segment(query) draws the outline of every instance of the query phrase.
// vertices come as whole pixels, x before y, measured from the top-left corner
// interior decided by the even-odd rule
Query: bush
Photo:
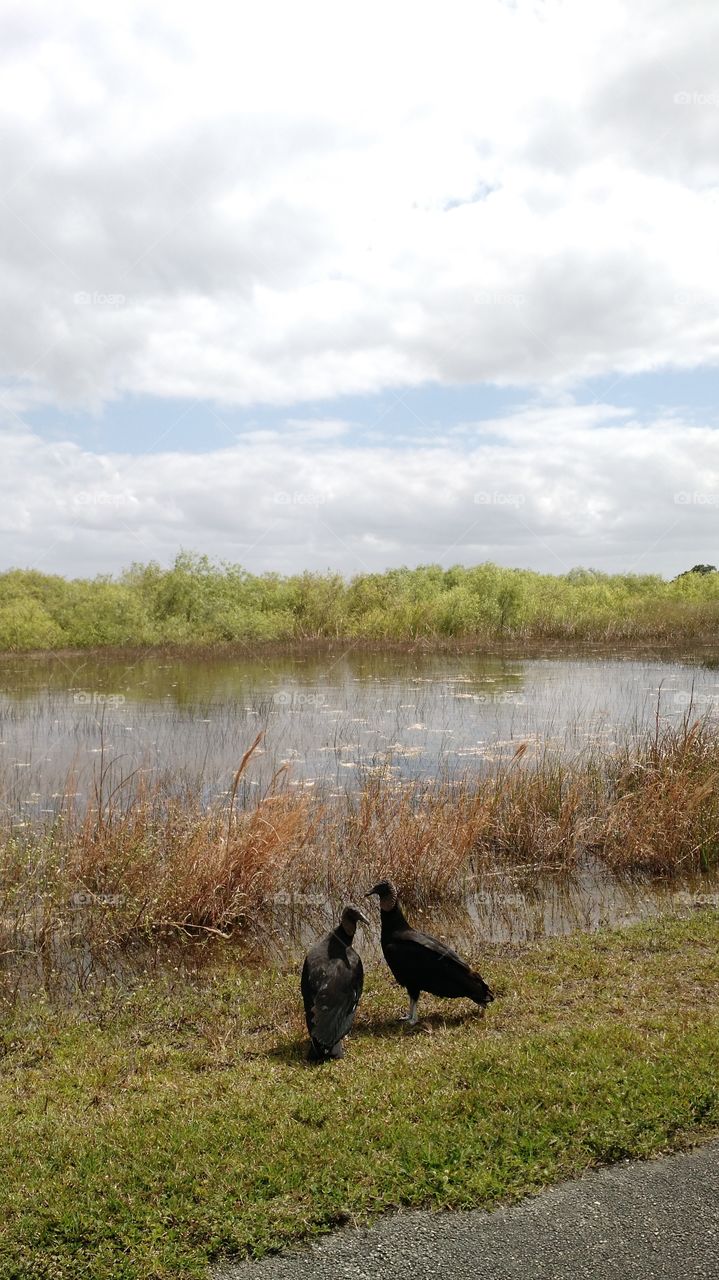
[[[355,576],[349,583],[336,574],[253,575],[237,565],[211,562],[208,557],[182,551],[168,570],[155,563],[133,565],[117,579],[69,580],[32,571],[13,570],[0,576],[0,649],[7,651],[122,645],[264,642],[326,637],[400,641],[437,637],[471,637],[481,641],[542,639],[611,641],[636,639],[669,640],[715,634],[719,613],[719,573],[690,571],[669,582],[655,575],[610,575],[580,567],[558,577],[484,563],[475,567],[429,565]]]

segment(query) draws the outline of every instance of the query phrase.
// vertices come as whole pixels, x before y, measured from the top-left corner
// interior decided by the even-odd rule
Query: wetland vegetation
[[[591,899],[598,867],[605,876],[641,878],[641,883],[705,876],[710,891],[719,860],[719,738],[711,718],[684,714],[678,723],[662,723],[609,752],[593,749],[569,758],[545,749],[529,753],[526,741],[485,759],[483,770],[403,779],[381,767],[339,792],[331,786],[291,787],[283,765],[259,793],[243,788],[264,738],[261,730],[242,758],[225,794],[213,799],[186,781],[179,788],[173,774],[124,773],[102,744],[93,773],[93,792],[78,799],[74,780],[47,819],[6,825],[1,844],[0,918],[6,999],[18,990],[18,973],[24,962],[42,960],[41,971],[79,954],[82,972],[103,949],[116,950],[161,931],[209,931],[229,936],[238,926],[250,935],[277,929],[277,905],[324,904],[328,913],[380,874],[393,878],[414,905],[452,904],[463,910],[479,896],[585,875],[585,894]],[[474,925],[483,925],[475,904]]]
[[[0,1143],[8,1188],[0,1232],[0,1277],[170,1280],[178,1274],[206,1276],[207,1262],[226,1253],[255,1254],[400,1204],[448,1207],[510,1200],[600,1162],[661,1152],[708,1135],[718,1128],[719,698],[713,642],[714,573],[674,584],[574,574],[562,580],[497,570],[421,571],[361,580],[255,579],[184,557],[170,572],[135,568],[122,581],[70,584],[36,575],[4,576],[5,648],[57,647],[54,653],[3,656],[0,869]],[[416,919],[455,944],[485,972],[498,997],[484,1020],[428,999],[418,1031],[405,1035],[395,1023],[404,1001],[381,964],[376,926],[361,937],[367,980],[345,1061],[329,1072],[307,1068],[297,966],[309,939],[325,931],[342,901],[358,895],[382,874],[396,880]],[[601,654],[569,645],[588,637],[602,642]]]
[[[607,642],[651,640],[672,642],[715,636],[719,613],[719,573],[702,564],[668,582],[658,575],[608,574],[581,568],[556,576],[484,563],[472,568],[432,565],[356,576],[349,581],[336,574],[251,574],[238,565],[212,563],[207,557],[183,552],[167,570],[155,563],[135,564],[117,578],[102,576],[89,580],[69,580],[31,570],[14,570],[0,575],[0,653],[107,646],[265,644],[344,638],[365,642],[430,643],[470,637],[486,643],[513,639],[523,643],[553,639]]]

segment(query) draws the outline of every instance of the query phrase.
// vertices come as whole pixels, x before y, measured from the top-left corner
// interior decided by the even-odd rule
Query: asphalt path
[[[224,1264],[211,1269],[212,1280],[428,1280],[439,1276],[451,1280],[661,1280],[719,1280],[719,1141],[691,1151],[647,1162],[625,1162],[558,1186],[514,1206],[490,1212],[398,1212],[384,1217],[370,1228],[342,1230],[321,1239],[318,1243],[255,1262]]]

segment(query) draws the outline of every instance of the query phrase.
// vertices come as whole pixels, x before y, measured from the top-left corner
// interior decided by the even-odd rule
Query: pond
[[[251,803],[263,795],[280,769],[284,786],[340,799],[364,786],[378,770],[396,786],[418,779],[475,777],[523,747],[522,768],[547,749],[575,759],[594,753],[610,753],[661,724],[681,723],[683,717],[715,716],[719,702],[719,672],[713,655],[644,657],[616,653],[590,656],[378,653],[343,650],[288,656],[63,655],[4,660],[0,669],[0,775],[6,829],[21,837],[50,822],[71,795],[80,809],[93,806],[98,772],[109,765],[113,779],[143,779],[163,793],[187,789],[208,804],[227,797],[240,759],[259,734],[263,735],[238,792],[238,802]],[[589,854],[570,872],[529,865],[470,872],[450,899],[413,912],[418,923],[475,954],[484,945],[521,946],[538,938],[699,909],[718,909],[719,877],[698,874],[662,883],[636,874],[619,878]],[[64,931],[50,939],[50,950],[38,951],[32,933],[16,935],[21,949],[0,967],[27,967],[29,990],[39,978],[68,988],[145,973],[149,963],[178,963],[169,940],[97,952],[89,942],[89,913],[113,908],[77,893],[64,907],[75,940],[70,947]],[[183,968],[234,956],[237,963],[297,963],[308,943],[331,926],[341,904],[319,886],[317,894],[286,892],[269,901],[264,916],[231,942],[185,937],[179,949]],[[362,941],[368,959],[380,960],[376,920]],[[30,900],[25,917],[32,924],[36,907]]]
[[[265,735],[243,782],[240,801],[262,794],[280,768],[285,786],[341,792],[358,787],[376,769],[403,779],[477,773],[526,744],[526,759],[548,748],[571,754],[593,750],[607,751],[654,726],[656,716],[671,723],[688,713],[714,715],[719,705],[719,674],[713,661],[606,657],[359,653],[350,648],[322,654],[274,657],[145,655],[128,657],[85,655],[6,659],[0,668],[0,779],[5,817],[16,827],[53,817],[68,792],[81,804],[92,802],[99,763],[112,763],[116,777],[133,775],[167,786],[199,788],[206,803],[227,793],[242,755],[260,732]]]

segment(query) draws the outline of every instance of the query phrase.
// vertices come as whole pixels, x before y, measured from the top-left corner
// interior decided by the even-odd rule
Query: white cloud
[[[529,409],[491,423],[468,424],[450,440],[433,445],[350,444],[341,434],[342,424],[321,421],[248,436],[233,447],[196,455],[178,452],[143,456],[95,455],[69,443],[49,445],[28,431],[6,430],[3,435],[2,523],[15,532],[15,563],[80,575],[119,568],[136,559],[168,563],[180,547],[197,549],[255,570],[334,569],[350,574],[405,563],[471,563],[486,559],[561,573],[577,563],[610,570],[675,573],[700,560],[716,561],[716,524],[719,501],[719,432],[668,417],[642,426],[626,410],[609,405]]]
[[[248,6],[129,3],[116,11],[73,0],[60,6],[25,0],[5,6],[0,105],[0,260],[3,296],[0,372],[14,397],[93,406],[128,392],[209,398],[229,404],[286,403],[436,380],[570,385],[588,374],[715,362],[719,354],[716,218],[719,177],[719,106],[713,102],[719,11],[710,0],[547,3],[368,3],[356,10],[316,0]]]

